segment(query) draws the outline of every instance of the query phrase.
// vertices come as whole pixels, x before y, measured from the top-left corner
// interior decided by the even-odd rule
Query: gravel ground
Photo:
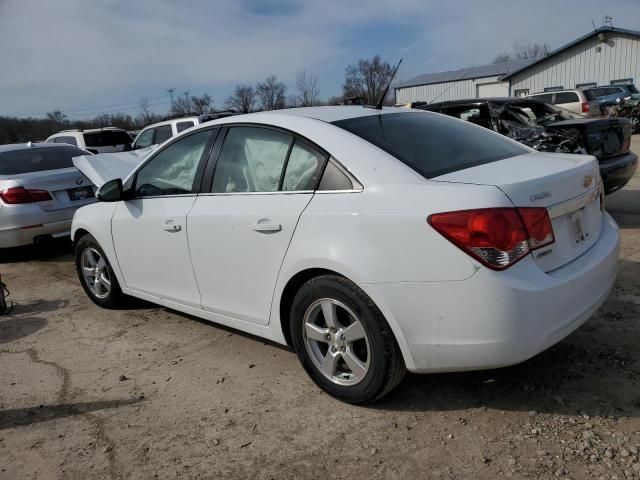
[[[640,262],[640,172],[626,188],[607,198],[607,207],[620,224],[622,236],[620,271],[616,287],[603,307],[585,326],[551,349],[522,364],[505,369],[460,374],[408,375],[397,390],[372,407],[347,406],[322,393],[305,375],[294,354],[283,347],[143,302],[123,311],[100,310],[87,299],[76,278],[68,242],[13,251],[0,268],[16,305],[13,314],[0,318],[0,479],[235,478],[281,479],[320,478],[370,479],[375,478],[640,478]],[[634,150],[640,153],[640,137],[634,137]]]

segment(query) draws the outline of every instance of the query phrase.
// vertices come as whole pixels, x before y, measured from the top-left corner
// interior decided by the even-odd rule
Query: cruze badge
[[[592,185],[593,179],[593,175],[589,174],[586,174],[583,180],[583,185],[586,189],[587,188]]]
[[[551,197],[551,192],[547,191],[542,192],[531,195],[530,196],[530,201],[534,202],[535,201],[540,200]]]
[[[82,177],[78,177],[75,179],[75,183],[78,185],[80,185],[84,182],[83,181]]]

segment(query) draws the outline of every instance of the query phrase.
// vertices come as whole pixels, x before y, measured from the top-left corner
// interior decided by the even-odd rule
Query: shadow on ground
[[[26,337],[35,333],[45,327],[48,323],[46,319],[39,317],[17,317],[5,319],[0,316],[0,344],[7,343]]]
[[[60,262],[67,262],[73,260],[73,249],[69,238],[59,238],[39,244],[12,248],[0,249],[0,264],[33,261]]]
[[[88,413],[99,410],[118,408],[119,407],[134,404],[143,400],[139,398],[130,399],[103,401],[84,402],[54,405],[41,405],[37,407],[33,407],[14,409],[0,410],[0,430],[33,424],[55,419]]]

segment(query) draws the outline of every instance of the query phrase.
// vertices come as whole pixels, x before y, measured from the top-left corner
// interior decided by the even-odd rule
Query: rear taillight
[[[582,102],[581,105],[583,114],[589,112],[590,108],[589,103],[585,102]]]
[[[46,190],[26,189],[23,187],[11,187],[0,192],[0,199],[7,204],[20,204],[37,202],[51,200],[51,196]]]
[[[532,251],[554,242],[553,228],[547,210],[543,208],[490,208],[433,214],[428,217],[428,222],[432,227],[455,245],[491,269],[501,270],[507,268],[515,263]]]

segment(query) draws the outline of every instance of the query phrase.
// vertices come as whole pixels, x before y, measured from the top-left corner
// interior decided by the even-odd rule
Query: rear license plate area
[[[585,206],[569,215],[569,219],[572,237],[574,244],[578,245],[584,242],[590,238],[590,234],[586,226],[584,217],[585,211],[584,213]]]
[[[79,201],[89,199],[94,197],[93,187],[89,186],[85,186],[83,187],[79,187],[67,190],[68,195],[70,201],[74,202],[75,201]]]

